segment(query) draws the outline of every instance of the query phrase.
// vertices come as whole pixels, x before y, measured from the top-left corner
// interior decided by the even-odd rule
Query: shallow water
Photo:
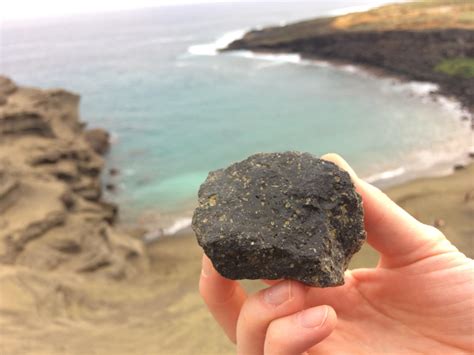
[[[3,24],[0,71],[11,76],[21,84],[72,89],[82,94],[82,117],[92,126],[103,126],[112,132],[115,143],[108,164],[120,168],[121,174],[115,178],[119,190],[111,197],[119,202],[125,219],[137,219],[149,225],[186,225],[190,219],[175,220],[188,214],[195,201],[198,187],[210,170],[222,167],[260,151],[300,150],[320,154],[331,151],[342,154],[360,174],[372,181],[397,178],[411,178],[430,171],[445,169],[468,150],[471,137],[467,125],[459,120],[459,111],[449,102],[434,102],[425,94],[434,88],[427,84],[400,83],[392,79],[381,79],[365,73],[352,66],[335,67],[323,62],[314,63],[300,60],[298,56],[258,56],[244,52],[217,55],[216,48],[251,26],[275,24],[327,14],[348,6],[375,4],[383,1],[321,1],[301,3],[221,4],[171,7],[27,22]]]

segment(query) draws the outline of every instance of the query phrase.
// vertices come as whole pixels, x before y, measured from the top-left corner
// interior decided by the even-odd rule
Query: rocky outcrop
[[[109,150],[110,144],[110,136],[108,132],[102,129],[91,129],[85,131],[84,136],[86,140],[94,151],[99,154],[103,155]]]
[[[84,124],[80,122],[78,112],[79,96],[64,90],[47,90],[19,87],[8,78],[0,76],[0,264],[21,266],[47,272],[58,271],[101,276],[117,279],[125,278],[134,274],[146,266],[146,259],[141,242],[123,233],[114,225],[117,215],[117,206],[102,200],[101,173],[104,163],[100,153],[105,153],[108,148],[108,133],[102,130],[84,131]]]
[[[282,27],[271,28],[250,32],[240,40],[231,43],[226,50],[237,50],[244,49],[258,52],[291,53],[298,53],[308,59],[325,59],[353,63],[380,69],[386,72],[411,80],[432,82],[438,84],[442,94],[456,97],[465,107],[474,113],[474,78],[453,76],[436,70],[436,66],[446,60],[454,58],[474,58],[474,30],[470,29],[391,30],[358,30],[352,31],[323,27],[320,21],[312,23],[309,21]],[[317,30],[311,27],[322,28]]]
[[[0,117],[0,135],[22,135],[26,134],[37,135],[45,137],[54,137],[54,135],[49,124],[45,120],[43,116],[35,112],[27,111],[19,111],[13,112],[3,111]]]

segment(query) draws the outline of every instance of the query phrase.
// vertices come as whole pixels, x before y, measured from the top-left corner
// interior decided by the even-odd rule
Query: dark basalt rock
[[[284,153],[256,154],[227,168],[211,172],[199,189],[199,206],[193,215],[193,228],[200,244],[220,274],[231,279],[294,279],[312,286],[326,287],[344,284],[344,272],[353,254],[359,250],[365,239],[361,199],[355,190],[349,174],[332,163],[317,158],[308,153],[286,152]]]

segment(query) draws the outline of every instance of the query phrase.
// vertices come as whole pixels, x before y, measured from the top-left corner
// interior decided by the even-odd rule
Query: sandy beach
[[[131,280],[111,283],[100,278],[58,273],[46,275],[33,270],[1,267],[2,297],[0,307],[0,322],[3,334],[0,349],[5,354],[187,354],[233,354],[234,348],[211,318],[200,298],[197,287],[200,270],[201,251],[191,233],[161,240],[148,246],[149,269]],[[473,242],[474,232],[474,164],[445,177],[422,179],[391,188],[386,191],[393,199],[423,222],[431,224],[436,220],[444,220],[443,231],[458,248],[471,258],[474,254]],[[373,266],[377,260],[377,254],[366,244],[353,260],[351,268]],[[263,287],[263,283],[256,281],[243,282],[250,292]]]

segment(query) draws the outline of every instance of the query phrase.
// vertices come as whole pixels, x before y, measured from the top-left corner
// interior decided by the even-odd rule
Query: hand
[[[224,278],[214,269],[209,259],[204,255],[200,286],[200,292],[211,313],[232,341],[237,344],[237,353],[242,355],[273,354],[300,354],[306,352],[312,354],[411,354],[415,353],[436,354],[472,353],[474,349],[473,339],[474,301],[474,262],[458,251],[438,229],[419,222],[398,206],[379,190],[358,178],[349,166],[339,156],[331,154],[322,158],[332,161],[350,173],[358,191],[363,198],[365,214],[365,226],[368,236],[368,243],[381,254],[378,266],[372,269],[357,269],[346,272],[344,286],[330,288],[311,288],[294,281],[282,281],[253,295],[247,295],[238,282]]]

